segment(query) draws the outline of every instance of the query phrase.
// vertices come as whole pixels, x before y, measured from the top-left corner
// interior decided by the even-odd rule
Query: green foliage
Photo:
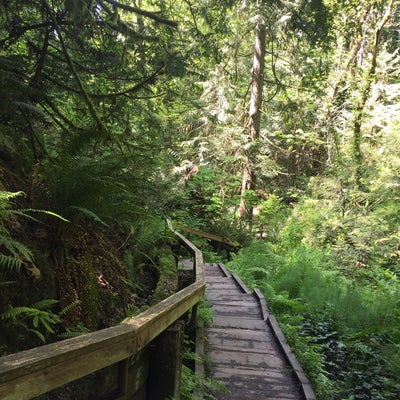
[[[261,287],[270,284],[271,278],[275,274],[281,263],[281,257],[274,252],[272,244],[264,242],[260,240],[255,240],[249,246],[242,249],[236,254],[232,254],[232,260],[227,264],[228,268],[237,273],[248,283],[250,287]]]
[[[28,262],[33,263],[33,254],[27,247],[11,237],[6,227],[6,223],[20,212],[11,209],[10,204],[11,200],[23,195],[23,192],[12,192],[0,191],[0,268],[4,268],[8,270],[14,270],[19,271],[25,259]]]
[[[271,242],[274,242],[278,240],[279,233],[281,230],[286,220],[287,215],[289,211],[283,203],[282,199],[275,194],[271,194],[268,199],[258,203],[257,206],[257,214],[254,218],[254,226],[260,225],[264,236],[268,237]]]
[[[88,333],[88,329],[81,324],[81,323],[74,327],[63,326],[63,318],[73,310],[79,303],[79,301],[75,301],[57,312],[55,308],[59,304],[59,300],[49,299],[45,299],[29,306],[10,306],[7,310],[0,314],[0,319],[2,322],[2,329],[7,329],[8,335],[18,339],[18,346],[22,347],[27,346],[32,346],[32,342],[38,344],[53,341],[59,338],[68,338]]]
[[[235,218],[233,210],[238,202],[238,196],[235,192],[239,183],[238,179],[234,176],[226,177],[221,169],[217,167],[200,167],[198,172],[188,180],[186,189],[188,193],[191,204],[191,212],[195,211],[196,215],[199,220],[206,220],[211,224],[217,220],[219,224],[230,225]]]
[[[11,307],[0,315],[0,319],[7,325],[7,329],[19,336],[19,340],[26,341],[32,334],[39,338],[42,343],[46,343],[49,338],[56,335],[56,328],[60,327],[62,323],[62,317],[73,309],[78,303],[76,302],[72,303],[57,313],[52,310],[54,305],[58,304],[58,300],[49,299],[45,299],[34,304],[29,307],[25,306],[21,306]],[[59,337],[64,337],[78,334],[75,328],[66,328],[66,332]],[[87,332],[82,326],[81,333]]]
[[[202,399],[213,400],[218,400],[218,393],[228,393],[227,389],[218,381],[204,376],[197,376],[191,368],[184,364],[182,365],[181,386],[181,393],[180,393],[182,400]],[[197,359],[200,363],[205,360],[199,360],[197,355],[187,350],[184,355],[184,360],[191,362]]]
[[[382,27],[380,23],[392,2],[319,0],[288,2],[264,2],[202,1],[198,2],[138,1],[148,13],[114,1],[112,5],[78,0],[37,2],[11,0],[0,3],[0,165],[8,171],[0,188],[0,271],[13,281],[23,266],[33,263],[33,252],[53,256],[58,271],[65,270],[70,296],[81,285],[94,314],[97,265],[105,252],[90,251],[91,240],[83,240],[84,251],[73,242],[77,226],[96,241],[101,230],[116,248],[106,250],[112,265],[118,265],[117,255],[124,254],[127,276],[121,278],[135,293],[145,291],[141,282],[157,280],[161,249],[171,241],[164,232],[163,217],[171,217],[192,227],[246,241],[236,222],[243,167],[248,154],[254,155],[252,168],[257,172],[256,190],[246,192],[247,203],[256,206],[254,225],[262,225],[262,238],[235,255],[229,267],[241,275],[249,285],[262,288],[318,388],[321,399],[395,398],[399,335],[398,330],[400,261],[399,154],[400,124],[398,118],[399,89],[398,16],[394,11]],[[266,13],[267,44],[260,138],[249,142],[247,111],[255,14]],[[15,316],[3,319],[8,323],[21,321],[21,333],[32,328],[46,338],[57,323],[48,308],[25,307],[15,302]],[[38,249],[25,247],[22,233],[44,232],[44,238],[32,240]],[[45,209],[43,229],[34,230],[33,209]],[[173,167],[187,165],[195,166],[178,184]],[[199,239],[208,261],[221,258]],[[29,208],[11,207],[20,197],[23,188]],[[71,336],[87,329],[77,326],[64,333]],[[28,217],[25,229],[18,229],[19,216]],[[45,216],[61,215],[71,223]],[[170,14],[180,23],[168,20]]]
[[[398,300],[400,287],[397,280],[378,286],[365,285],[342,275],[336,264],[336,257],[315,248],[298,243],[297,247],[278,246],[258,240],[249,247],[242,249],[227,266],[236,272],[251,286],[259,286],[265,294],[272,312],[276,314],[290,343],[313,383],[320,398],[325,399],[348,398],[361,399],[366,398],[395,399],[399,389],[396,383],[397,368],[392,369],[399,352],[398,341],[400,330],[397,322],[400,310]]]
[[[198,303],[197,308],[197,321],[205,325],[206,326],[210,326],[212,323],[214,315],[213,310],[208,304],[206,299],[203,299]]]
[[[31,333],[35,334],[43,343],[47,341],[45,337],[49,334],[54,334],[54,325],[61,323],[60,317],[52,312],[46,309],[58,302],[55,300],[43,300],[29,307],[13,307],[9,310],[1,314],[0,317],[3,320],[10,320],[13,326],[17,325],[25,329],[28,334]]]

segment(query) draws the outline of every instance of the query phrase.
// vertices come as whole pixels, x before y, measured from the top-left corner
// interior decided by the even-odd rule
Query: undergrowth
[[[285,211],[286,222],[277,217],[272,222],[276,228],[272,237],[255,240],[247,247],[240,250],[227,265],[230,270],[238,273],[249,287],[259,287],[263,292],[271,310],[276,316],[292,348],[313,384],[318,400],[357,400],[361,399],[392,400],[400,397],[399,373],[400,344],[400,282],[392,268],[381,268],[385,261],[382,250],[365,249],[361,245],[369,234],[353,230],[343,229],[340,234],[347,241],[346,246],[354,250],[348,257],[343,254],[337,231],[333,232],[326,225],[325,209],[316,207],[315,203],[309,202],[296,208],[291,214]],[[386,259],[393,265],[393,251],[386,247],[386,253],[392,255]],[[326,241],[331,234],[336,235],[335,244]],[[350,236],[355,239],[359,242],[350,244]],[[361,263],[361,255],[367,263],[369,267]]]

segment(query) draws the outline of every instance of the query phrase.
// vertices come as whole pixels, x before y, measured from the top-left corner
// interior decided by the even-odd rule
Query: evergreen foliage
[[[165,232],[163,218],[170,217],[188,226],[240,241],[243,247],[229,265],[251,286],[261,287],[322,399],[398,399],[399,339],[400,220],[399,195],[400,156],[398,0],[356,1],[319,0],[286,2],[248,1],[151,1],[11,0],[0,3],[0,299],[2,353],[104,327],[136,312],[147,303],[162,274],[162,263],[171,264],[171,239]],[[250,141],[248,112],[255,27],[260,15],[265,15],[265,61],[259,135]],[[241,197],[253,211],[252,221],[237,221]],[[243,167],[249,167],[258,178],[241,194]],[[221,260],[202,240],[207,258]],[[14,337],[23,338],[19,348]],[[188,376],[188,389],[195,382]]]

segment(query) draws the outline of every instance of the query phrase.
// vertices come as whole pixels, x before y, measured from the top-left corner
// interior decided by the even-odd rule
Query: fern
[[[33,256],[31,251],[24,245],[15,240],[9,236],[0,235],[0,245],[13,255],[15,257],[24,258],[30,262],[34,261],[33,260]]]
[[[60,317],[65,315],[67,314],[80,304],[81,302],[80,300],[76,300],[71,303],[63,308],[60,312],[59,315]]]
[[[13,307],[11,308],[7,311],[1,314],[0,313],[0,317],[2,320],[11,319],[15,319],[18,315],[23,314],[29,314],[32,310],[32,309],[28,307],[21,306],[19,307]]]
[[[81,212],[82,214],[91,219],[95,222],[100,224],[106,227],[109,227],[109,225],[104,222],[100,217],[90,210],[84,207],[71,206],[72,209],[75,209]]]
[[[36,220],[35,218],[26,213],[31,212],[41,213],[55,217],[67,222],[69,222],[60,215],[51,211],[36,209],[11,209],[11,200],[25,195],[23,191],[14,192],[0,191],[0,267],[10,271],[14,270],[19,272],[24,262],[27,262],[33,264],[34,259],[32,251],[24,245],[11,237],[5,226],[5,222],[14,216],[20,216]]]
[[[5,320],[11,320],[12,326],[20,326],[24,328],[26,332],[35,334],[42,342],[46,341],[45,335],[50,333],[55,335],[54,327],[61,323],[60,316],[49,310],[44,310],[58,303],[58,300],[48,299],[44,299],[34,304],[30,307],[23,306],[13,307],[1,314],[0,315],[0,319]],[[40,327],[43,332],[39,331]]]
[[[18,257],[5,255],[0,253],[0,268],[4,268],[9,271],[15,270],[18,272],[20,271],[22,264],[22,262]]]
[[[44,299],[32,305],[33,308],[39,309],[41,310],[48,307],[58,303],[58,300],[50,299]]]
[[[65,328],[65,332],[58,334],[59,339],[66,339],[84,335],[90,332],[90,330],[80,323],[76,326],[72,328]]]
[[[57,218],[65,222],[70,222],[69,220],[58,214],[54,212],[47,210],[35,209],[29,208],[27,209],[15,210],[13,213],[17,215],[21,215],[35,220],[36,222],[37,220],[36,219],[25,213],[29,212],[40,213],[52,216]]]

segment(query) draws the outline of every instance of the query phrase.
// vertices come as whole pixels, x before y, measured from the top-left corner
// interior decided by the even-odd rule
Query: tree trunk
[[[390,0],[386,8],[385,12],[374,31],[373,44],[371,51],[371,64],[364,79],[364,85],[361,92],[361,97],[357,106],[354,120],[353,133],[352,153],[355,166],[355,172],[354,177],[356,185],[359,189],[363,189],[362,180],[363,173],[364,171],[363,156],[361,147],[362,143],[362,123],[366,104],[370,94],[373,81],[374,81],[377,64],[377,58],[379,50],[379,44],[382,31],[384,27],[390,20],[393,14],[394,0]]]
[[[249,109],[248,136],[250,145],[246,155],[243,167],[243,174],[241,190],[241,198],[238,213],[239,220],[247,219],[251,226],[253,210],[252,204],[247,204],[245,195],[247,190],[255,190],[256,186],[256,174],[254,168],[254,159],[256,155],[253,144],[258,140],[260,131],[261,113],[263,90],[264,60],[265,56],[266,30],[264,19],[260,14],[257,19],[257,23],[255,29],[255,40],[253,61],[252,74],[251,93]]]

